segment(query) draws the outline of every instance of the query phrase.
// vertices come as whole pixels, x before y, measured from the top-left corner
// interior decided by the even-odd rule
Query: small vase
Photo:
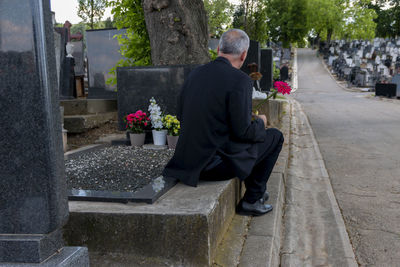
[[[177,136],[167,135],[167,139],[168,147],[171,149],[175,149],[176,147],[176,145],[178,141],[179,136]]]
[[[153,137],[153,141],[154,145],[158,145],[163,146],[166,144],[166,140],[167,130],[152,130]]]
[[[141,134],[134,133],[130,133],[129,137],[130,135],[131,146],[135,146],[139,147],[143,145],[144,145],[145,137],[145,133],[139,133]]]

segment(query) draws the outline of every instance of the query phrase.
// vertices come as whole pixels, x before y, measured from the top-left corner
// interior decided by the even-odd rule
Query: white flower
[[[150,100],[150,104],[148,109],[150,113],[150,117],[153,129],[159,130],[163,129],[163,125],[162,121],[161,110],[159,106],[157,105],[156,101],[153,96]]]

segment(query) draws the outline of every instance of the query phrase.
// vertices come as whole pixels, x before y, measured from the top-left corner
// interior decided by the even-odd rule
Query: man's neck
[[[240,69],[243,63],[240,59],[240,58],[235,55],[236,56],[228,55],[230,54],[225,54],[221,52],[220,53],[219,51],[218,56],[226,58],[232,65],[234,67],[238,69]]]

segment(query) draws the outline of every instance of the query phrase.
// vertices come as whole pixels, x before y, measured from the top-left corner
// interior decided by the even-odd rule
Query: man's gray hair
[[[231,29],[222,34],[222,35],[219,42],[219,49],[222,53],[227,54],[235,55],[239,55],[248,50],[250,41],[248,36],[243,30],[237,29]]]

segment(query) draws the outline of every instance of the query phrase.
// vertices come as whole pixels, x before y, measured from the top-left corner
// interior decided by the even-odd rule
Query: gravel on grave
[[[165,166],[173,155],[174,150],[170,149],[158,150],[154,150],[128,146],[110,146],[83,153],[79,155],[71,157],[65,161],[67,182],[68,189],[100,190],[117,191],[125,191],[134,192],[148,184],[153,180],[160,176]]]

